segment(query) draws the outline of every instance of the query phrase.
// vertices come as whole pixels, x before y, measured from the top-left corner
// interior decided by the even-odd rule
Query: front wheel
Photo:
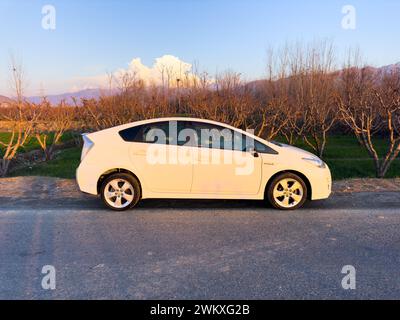
[[[269,201],[275,208],[283,210],[291,210],[299,208],[303,205],[307,198],[307,188],[303,180],[298,176],[294,174],[290,173],[284,173],[274,178],[272,182],[271,182],[267,191],[267,196]]]
[[[136,178],[128,174],[122,173],[116,173],[118,174],[113,174],[105,179],[102,183],[101,190],[101,197],[105,205],[109,208],[116,211],[121,211],[126,210],[135,206],[139,201],[141,196],[140,187],[139,183]]]

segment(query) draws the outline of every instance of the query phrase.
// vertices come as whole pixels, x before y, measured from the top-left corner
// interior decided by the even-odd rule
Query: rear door
[[[178,144],[179,131],[183,129],[184,123],[175,121],[162,121],[142,125],[121,131],[120,134],[124,140],[130,142],[129,150],[130,154],[130,158],[134,167],[139,171],[141,177],[143,177],[145,185],[153,192],[174,193],[189,193],[191,188],[193,171],[193,159],[191,149]]]

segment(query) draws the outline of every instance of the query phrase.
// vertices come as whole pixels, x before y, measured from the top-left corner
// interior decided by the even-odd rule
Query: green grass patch
[[[336,135],[334,136],[328,136],[327,142],[324,154],[324,159],[359,159],[363,158],[368,159],[369,155],[364,147],[358,143],[357,139],[352,135]],[[385,155],[388,149],[388,144],[386,140],[382,138],[374,138],[373,141],[376,150],[380,156]],[[293,143],[296,146],[314,153],[311,147],[305,143],[302,139],[299,139]],[[284,138],[278,137],[276,140],[280,142],[287,143]]]
[[[35,136],[31,136],[29,137],[28,137],[24,145],[20,148],[19,152],[28,152],[40,148],[40,146]],[[69,141],[73,139],[74,137],[74,133],[72,132],[65,132],[61,138],[59,142],[60,143],[64,143]],[[8,144],[11,138],[12,134],[9,132],[0,132],[0,141]],[[52,142],[54,137],[54,133],[50,133],[48,139],[47,137],[47,142],[48,146]],[[0,155],[3,155],[5,148],[3,145],[0,145]],[[14,141],[18,140],[15,136]]]
[[[11,176],[47,176],[65,178],[75,178],[75,171],[79,164],[80,160],[81,148],[67,148],[59,151],[56,156],[54,160],[49,161],[40,163],[27,168],[23,168],[16,170],[12,172]]]
[[[334,180],[338,180],[350,178],[362,178],[369,177],[373,178],[376,177],[375,172],[375,168],[372,160],[368,159],[340,159],[336,160],[326,160],[327,163],[331,171],[332,176]],[[385,177],[388,178],[400,177],[400,159],[394,160]]]

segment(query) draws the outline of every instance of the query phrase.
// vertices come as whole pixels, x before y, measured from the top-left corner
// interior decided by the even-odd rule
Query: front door
[[[193,181],[191,192],[196,194],[237,195],[248,195],[257,194],[260,188],[262,175],[262,156],[255,156],[250,150],[246,151],[246,136],[231,129],[216,125],[199,122],[192,123],[198,137],[198,147],[195,156],[195,162],[193,168]]]

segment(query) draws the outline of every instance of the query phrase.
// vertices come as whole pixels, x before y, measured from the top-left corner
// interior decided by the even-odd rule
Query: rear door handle
[[[146,155],[146,149],[144,148],[134,148],[132,152],[135,155]]]

